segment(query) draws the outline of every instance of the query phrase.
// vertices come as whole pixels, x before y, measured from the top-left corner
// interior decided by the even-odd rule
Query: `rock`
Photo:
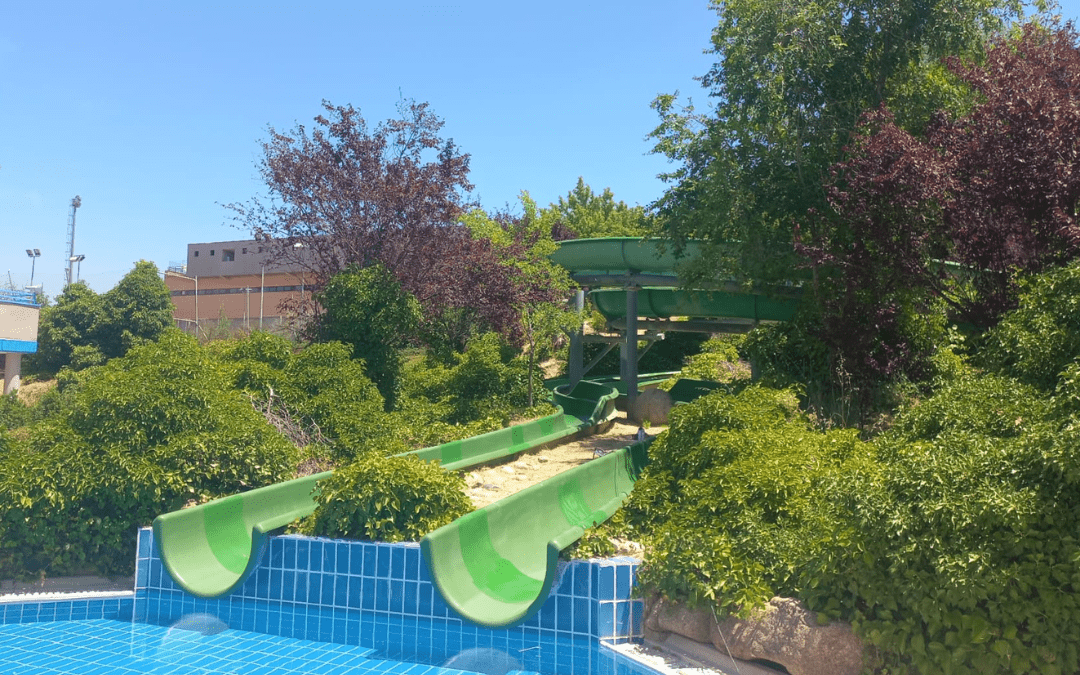
[[[823,626],[817,623],[816,616],[795,599],[775,597],[764,607],[745,619],[728,617],[717,625],[709,609],[690,610],[664,599],[654,598],[647,602],[645,624],[646,629],[660,633],[676,633],[699,642],[712,644],[717,650],[743,660],[763,659],[782,665],[792,675],[857,675],[863,670],[864,646],[847,623],[836,622]]]
[[[646,613],[645,627],[653,631],[678,634],[698,642],[711,643],[712,632],[714,621],[710,611],[701,609],[690,609],[680,603],[659,597]]]
[[[668,424],[668,416],[673,404],[673,400],[668,392],[653,388],[640,392],[636,397],[634,409],[630,411],[630,417],[640,422],[647,422],[651,424],[664,425]]]

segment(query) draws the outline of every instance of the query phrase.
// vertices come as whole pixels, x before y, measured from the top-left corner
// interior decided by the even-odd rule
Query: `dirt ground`
[[[618,449],[630,444],[637,430],[637,425],[629,425],[625,417],[616,418],[612,427],[605,432],[555,446],[521,454],[511,461],[499,465],[482,467],[466,473],[465,478],[468,487],[466,492],[476,508],[485,506],[596,457],[605,452]],[[647,430],[650,435],[655,435],[667,427],[653,426]]]

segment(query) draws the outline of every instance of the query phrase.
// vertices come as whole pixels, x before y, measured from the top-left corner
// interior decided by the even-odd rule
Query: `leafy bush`
[[[813,432],[793,392],[752,386],[735,395],[718,391],[671,412],[671,426],[650,447],[651,462],[626,503],[625,518],[635,536],[644,538],[648,551],[640,581],[648,588],[694,603],[709,602],[723,613],[760,605],[776,594],[795,595],[801,584],[800,572],[839,539],[844,524],[835,511],[829,494],[839,475],[872,467],[869,448],[851,431]]]
[[[452,424],[463,424],[493,416],[507,424],[514,411],[524,409],[528,404],[528,379],[530,375],[527,363],[495,333],[490,332],[470,341],[464,353],[455,357],[456,364],[449,367],[430,361],[415,367],[407,373],[405,392],[408,396],[419,397],[448,406],[448,412],[442,421]],[[539,372],[533,371],[535,391],[543,391]]]
[[[366,375],[363,363],[351,358],[349,346],[338,342],[311,344],[291,358],[282,373],[278,394],[282,403],[295,416],[313,422],[334,445],[334,457],[340,461],[346,461],[362,453],[367,445],[384,437],[389,433],[389,418],[384,411],[383,399],[373,382]]]
[[[387,457],[370,454],[339,470],[330,478],[322,482],[320,493],[316,496],[317,510],[302,525],[302,532],[312,535],[384,541],[416,541],[429,532],[471,511],[471,503],[464,493],[465,483],[458,473],[444,471],[434,463],[423,462],[413,456]]]
[[[751,374],[745,364],[741,363],[738,348],[744,340],[744,336],[726,335],[712,338],[701,344],[701,352],[687,356],[679,375],[660,386],[668,390],[679,377],[731,383],[735,380],[748,378]]]
[[[7,394],[0,396],[0,430],[6,429],[9,430],[21,427],[29,423],[31,419],[31,413],[29,408],[19,400],[16,392],[12,391]]]
[[[1080,261],[1020,281],[1020,303],[1017,309],[1007,314],[986,336],[978,351],[978,364],[997,370],[1045,391],[1051,391],[1057,383],[1060,372],[1080,354]]]
[[[23,578],[92,573],[109,576],[133,574],[137,526],[148,525],[160,513],[178,508],[193,494],[179,473],[167,471],[150,460],[115,447],[99,448],[80,443],[76,446],[57,446],[45,452],[16,451],[0,462],[0,578]]]
[[[179,472],[197,493],[215,497],[283,480],[293,472],[295,449],[268,425],[239,391],[233,390],[221,368],[193,339],[172,328],[157,342],[136,346],[124,357],[112,360],[78,385],[64,414],[53,416],[31,429],[31,446],[40,452],[86,446],[100,449],[113,448],[148,460],[167,470]]]
[[[101,296],[82,283],[69,284],[57,299],[57,303],[42,310],[39,325],[38,352],[27,359],[26,373],[55,374],[65,367],[77,370],[104,363],[108,359],[123,355],[128,349],[142,341],[154,340],[173,323],[172,314],[173,308],[168,289],[159,276],[156,265],[142,260],[114,287]]]
[[[1080,511],[1080,459],[1077,455],[1078,430],[1047,417],[1050,401],[1010,378],[982,377],[963,380],[903,415],[900,423],[875,443],[883,471],[876,480],[852,480],[840,486],[854,532],[849,546],[828,549],[804,596],[815,609],[852,620],[864,638],[881,650],[884,672],[937,674],[1014,673],[1075,673],[1080,665],[1080,603],[1076,599],[1080,586]]]
[[[323,311],[319,319],[318,334],[321,341],[341,341],[351,347],[353,358],[363,360],[366,376],[374,383],[385,400],[386,411],[392,409],[396,399],[402,365],[400,351],[408,342],[420,323],[420,306],[415,297],[403,289],[395,276],[380,264],[364,268],[350,267],[332,277],[317,296]]]

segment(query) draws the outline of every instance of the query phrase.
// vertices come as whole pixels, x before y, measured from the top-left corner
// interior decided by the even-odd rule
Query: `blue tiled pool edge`
[[[210,600],[193,597],[176,586],[161,563],[150,527],[139,530],[137,555],[134,618],[169,613],[169,606],[178,605],[178,613],[195,612],[218,613],[252,601],[279,603],[298,612],[362,611],[407,619],[440,619],[471,634],[480,629],[464,621],[444,603],[421,560],[420,546],[415,543],[389,543],[337,540],[289,535],[273,537],[257,569],[240,589],[224,598]],[[576,561],[565,563],[549,597],[536,615],[506,633],[560,633],[617,643],[641,637],[643,600],[631,597],[639,560],[623,557]],[[248,629],[260,632],[256,615]]]
[[[72,621],[94,619],[109,619],[130,620],[133,615],[135,594],[118,594],[114,597],[102,597],[67,599],[31,599],[0,602],[0,624],[58,621]]]
[[[130,624],[133,637],[141,630],[147,635],[129,639],[121,660],[147,657],[131,647],[143,639],[166,641],[172,628],[205,621],[248,633],[228,635],[242,640],[244,635],[261,634],[272,636],[267,644],[287,650],[296,644],[335,643],[325,647],[420,669],[415,672],[451,672],[417,664],[446,665],[471,652],[512,654],[533,672],[599,675],[638,675],[649,671],[607,646],[640,638],[643,601],[630,597],[639,561],[629,558],[566,562],[548,600],[536,616],[510,629],[488,629],[465,622],[443,603],[429,578],[418,544],[391,544],[290,536],[272,537],[263,560],[249,581],[231,596],[212,600],[197,598],[179,589],[164,570],[149,527],[138,532],[135,589],[107,597],[0,599],[0,624],[27,624],[27,628],[49,622],[78,622],[60,626],[61,633],[98,630],[117,633],[110,620]],[[24,661],[37,663],[36,647],[22,646]],[[13,634],[6,639],[32,641],[47,634]],[[82,664],[72,672],[84,672],[83,655],[77,651],[65,657]]]

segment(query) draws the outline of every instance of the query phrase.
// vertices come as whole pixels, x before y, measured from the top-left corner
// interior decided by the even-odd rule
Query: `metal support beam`
[[[638,378],[638,345],[637,325],[638,311],[638,287],[632,286],[626,288],[626,331],[620,367],[621,376],[626,386],[627,406],[628,417],[633,421],[637,421],[634,415],[636,406]]]
[[[594,367],[618,344],[622,345],[622,340],[621,338],[617,340],[608,342],[607,346],[588,364],[583,368],[583,376],[589,372]]]
[[[570,335],[568,362],[568,372],[571,389],[584,377],[587,370],[584,366],[583,330],[584,325]],[[584,290],[577,290],[573,299],[574,308],[579,318],[583,318],[584,308]]]
[[[747,333],[761,323],[753,320],[732,319],[718,320],[695,319],[679,321],[668,319],[639,319],[639,328],[651,331],[668,332],[732,333]],[[626,320],[622,318],[609,320],[608,325],[609,330],[622,331],[626,329]]]

